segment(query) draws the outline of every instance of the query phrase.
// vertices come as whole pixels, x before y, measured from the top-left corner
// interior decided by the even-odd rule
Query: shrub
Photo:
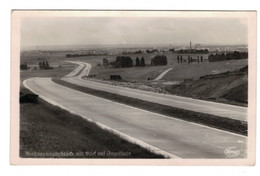
[[[155,57],[151,59],[151,64],[152,66],[163,65],[167,65],[167,57],[164,55],[159,55],[155,56]]]
[[[133,60],[128,56],[117,56],[116,60],[115,62],[111,62],[112,66],[116,68],[121,68],[132,67],[133,65]]]

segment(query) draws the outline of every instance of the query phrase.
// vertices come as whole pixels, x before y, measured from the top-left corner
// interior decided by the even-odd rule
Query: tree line
[[[48,61],[43,61],[41,62],[40,60],[39,64],[39,68],[42,70],[54,69],[52,68],[54,67],[50,67]]]
[[[188,56],[187,60],[185,59],[183,59],[182,55],[178,56],[180,55],[177,55],[177,62],[180,63],[186,62],[190,63],[197,62],[199,63],[204,61],[203,56],[196,56],[198,57],[194,59],[194,58],[191,57],[193,56]]]
[[[81,54],[75,53],[77,54],[66,54],[65,56],[68,58],[75,57],[79,57],[90,56],[94,56],[107,55],[107,53],[98,54],[92,53],[85,54]]]
[[[159,55],[155,56],[155,57],[151,59],[151,66],[163,65],[167,65],[167,57],[164,55]]]
[[[137,56],[136,61],[136,66],[139,67],[144,67],[145,65],[145,61],[143,57],[142,56],[141,61]]]
[[[209,53],[209,50],[207,49],[180,49],[182,50],[178,50],[177,53],[182,54],[205,54]]]
[[[247,59],[248,57],[248,52],[244,52],[234,51],[235,52],[222,53],[210,54],[208,58],[209,62],[223,61],[228,60],[232,60]]]
[[[20,68],[21,70],[25,70],[29,69],[29,68],[26,62],[25,63],[20,65]]]
[[[134,63],[131,57],[127,56],[117,56],[115,61],[109,62],[107,58],[103,58],[103,66],[105,67],[110,65],[115,68],[122,68],[133,67],[134,65]],[[164,55],[157,55],[151,59],[151,66],[163,65],[167,65],[168,64],[167,59],[168,58]],[[142,67],[146,66],[145,60],[144,57],[141,57],[141,59],[138,57],[136,57],[135,62],[135,66],[138,67]]]
[[[122,68],[133,67],[134,65],[134,63],[131,57],[127,56],[117,56],[115,61],[109,62],[107,58],[103,58],[103,66],[108,66],[110,65],[115,68]],[[142,56],[141,60],[137,57],[135,61],[135,66],[138,67],[144,67],[145,65],[145,61],[143,57]]]

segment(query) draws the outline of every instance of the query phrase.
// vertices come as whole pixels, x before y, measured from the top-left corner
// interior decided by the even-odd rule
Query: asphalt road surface
[[[68,74],[63,77],[66,78],[70,78],[72,77],[77,78],[81,78],[83,76],[88,76],[91,68],[91,65],[87,63],[76,61],[65,61],[67,62],[79,65],[78,67]]]
[[[201,100],[184,97],[172,95],[156,93],[145,91],[134,89],[124,87],[105,84],[95,82],[86,80],[82,80],[79,76],[77,77],[68,77],[62,78],[63,80],[74,84],[91,88],[117,94],[124,96],[130,97],[160,104],[179,108],[199,112],[224,117],[245,121],[247,121],[247,108],[245,107],[213,102]],[[88,75],[91,67],[90,64],[82,62],[74,62],[80,65],[85,64],[86,66],[84,70],[82,71],[81,75]]]
[[[245,158],[247,155],[247,137],[227,132],[188,122],[169,117],[135,108],[90,95],[64,87],[54,83],[48,78],[32,78],[24,81],[24,86],[43,97],[47,97],[49,102],[67,109],[80,115],[84,118],[87,118],[116,130],[126,135],[134,138],[159,149],[167,152],[177,157],[184,158],[227,158],[234,157]]]

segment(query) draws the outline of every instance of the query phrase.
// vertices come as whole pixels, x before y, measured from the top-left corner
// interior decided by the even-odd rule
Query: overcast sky
[[[132,17],[92,17],[84,18],[80,17],[68,18],[55,18],[51,17],[47,18],[40,17],[38,18],[27,18],[22,21],[21,30],[21,47],[48,45],[88,45],[127,44],[170,44],[175,45],[189,43],[190,40],[194,43],[217,44],[247,44],[247,28],[246,21],[236,18],[167,18],[163,17],[159,18],[140,17],[136,18]]]

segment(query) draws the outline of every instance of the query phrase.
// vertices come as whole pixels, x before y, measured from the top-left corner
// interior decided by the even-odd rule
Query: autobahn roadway
[[[61,79],[74,84],[108,92],[121,95],[123,96],[130,97],[164,105],[171,106],[178,108],[183,109],[214,115],[243,121],[247,121],[247,108],[245,107],[238,106],[220,103],[201,100],[190,98],[172,95],[157,93],[124,87],[105,84],[87,80],[82,80],[81,77],[89,74],[91,68],[90,64],[82,62],[73,62],[80,65],[80,67],[85,64],[86,66],[82,71],[79,76],[75,77],[71,76],[67,76]]]
[[[23,82],[25,86],[45,100],[81,116],[86,119],[98,123],[101,127],[120,135],[121,136],[126,136],[126,139],[130,139],[143,147],[151,150],[156,153],[160,153],[167,157],[176,158],[208,158],[212,159],[219,158],[228,158],[228,155],[225,155],[225,151],[231,147],[240,151],[236,157],[243,158],[247,157],[247,137],[192,123],[143,110],[121,104],[87,94],[59,85],[51,81],[51,78],[32,78],[26,80]]]
[[[230,157],[226,151],[232,149],[240,151],[235,157],[246,158],[247,154],[247,137],[240,135],[181,120],[132,107],[94,96],[84,93],[56,84],[50,80],[52,78],[32,78],[24,81],[23,84],[29,89],[50,103],[59,106],[88,120],[93,121],[101,127],[109,130],[130,141],[138,144],[145,148],[172,158],[226,158]],[[79,80],[78,84],[86,81],[84,80],[80,80],[81,77],[89,74],[91,66],[80,61],[79,66],[76,71],[68,75],[64,79],[72,80],[74,81]]]

